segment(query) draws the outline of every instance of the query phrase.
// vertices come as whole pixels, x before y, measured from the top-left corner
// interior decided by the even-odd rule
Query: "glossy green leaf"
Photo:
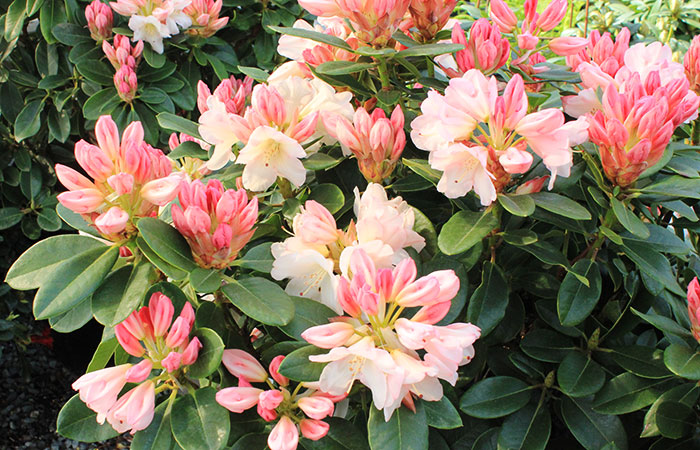
[[[332,76],[335,75],[345,75],[365,71],[374,67],[375,65],[371,63],[363,63],[359,62],[336,60],[338,61],[329,61],[322,63],[316,67],[316,71],[319,73]]]
[[[329,323],[329,318],[338,316],[338,314],[334,311],[318,301],[302,297],[291,296],[295,311],[293,319],[286,325],[280,328],[284,333],[291,337],[301,341],[301,333],[311,327],[318,325],[324,325]]]
[[[534,200],[528,195],[514,195],[498,194],[498,201],[503,208],[514,215],[522,217],[529,217],[534,211],[536,206]]]
[[[473,417],[488,419],[505,416],[519,410],[528,403],[532,393],[532,388],[517,378],[506,376],[493,376],[480,381],[469,388],[460,399],[460,409],[465,413]]]
[[[239,280],[226,285],[221,289],[227,298],[246,315],[260,322],[268,325],[279,326],[288,324],[294,318],[294,304],[288,295],[276,284],[263,278],[252,277]]]
[[[688,383],[674,387],[663,393],[652,405],[647,412],[644,419],[644,424],[641,437],[649,437],[658,436],[661,434],[657,425],[656,419],[658,410],[660,405],[665,402],[672,401],[680,402],[685,405],[691,407],[696,403],[700,394],[695,383]]]
[[[318,441],[314,441],[303,439],[302,444],[305,450],[367,450],[369,449],[367,440],[363,433],[350,421],[336,417],[329,417],[323,420],[330,425],[327,435]]]
[[[665,257],[647,245],[630,241],[626,241],[622,247],[625,251],[626,256],[630,258],[637,266],[640,270],[652,278],[663,284],[666,289],[678,295],[685,296],[685,291],[678,285],[669,262]]]
[[[271,253],[271,242],[267,242],[254,247],[247,251],[245,255],[236,259],[233,264],[243,268],[257,271],[263,273],[270,273],[274,259]]]
[[[667,438],[678,439],[689,434],[696,425],[696,421],[693,409],[684,403],[673,401],[664,401],[658,407],[656,415],[656,424],[661,435]]]
[[[601,413],[618,415],[636,411],[652,404],[660,394],[662,385],[667,382],[664,380],[644,379],[636,376],[630,373],[624,373],[611,379],[596,395],[593,402],[593,407],[595,411]]]
[[[549,192],[539,192],[530,195],[537,206],[553,213],[575,220],[587,220],[591,219],[591,214],[587,209],[576,202],[575,201],[561,195]]]
[[[328,353],[328,350],[318,348],[312,345],[307,345],[292,352],[285,357],[278,370],[283,375],[291,379],[298,381],[318,381],[326,363],[318,363],[309,361],[309,356]]]
[[[182,132],[198,139],[202,139],[199,133],[199,124],[188,119],[166,112],[161,112],[156,117],[159,124],[164,129],[175,132]]]
[[[208,328],[199,328],[194,331],[193,336],[198,338],[202,346],[198,354],[197,359],[192,365],[187,368],[187,372],[188,376],[196,378],[203,378],[208,376],[214,372],[220,365],[224,349],[224,344],[221,338],[215,331]]]
[[[562,325],[567,326],[574,326],[582,322],[590,315],[597,303],[600,297],[602,289],[602,280],[599,268],[595,262],[587,259],[582,259],[575,263],[571,270],[584,276],[589,282],[589,286],[586,286],[580,282],[578,278],[574,276],[572,272],[568,272],[561,283],[557,298],[557,308],[559,319]]]
[[[425,410],[421,402],[417,402],[415,413],[405,407],[401,407],[394,412],[389,420],[385,421],[384,413],[374,407],[370,408],[369,417],[367,425],[369,442],[371,450],[419,450],[428,448],[428,425]]]
[[[628,209],[626,205],[616,198],[612,198],[611,203],[613,211],[622,226],[631,233],[644,239],[649,237],[649,231],[637,215]]]
[[[541,329],[535,329],[527,334],[520,343],[521,349],[529,356],[538,360],[548,362],[561,362],[569,353],[569,351],[576,348],[570,339],[556,332],[550,330],[539,328]]]
[[[137,246],[146,257],[155,267],[166,275],[174,280],[182,280],[189,276],[187,272],[170,264],[165,261],[149,247],[145,240],[139,236],[136,239]]]
[[[612,358],[616,363],[626,370],[644,378],[662,378],[671,376],[671,374],[664,364],[663,358],[664,352],[652,347],[634,345],[629,346],[613,348]]]
[[[180,448],[172,435],[170,419],[170,411],[167,411],[168,403],[166,400],[155,408],[153,420],[147,428],[134,434],[130,449],[133,450],[149,450],[154,449],[171,450],[175,450]]]
[[[192,394],[178,398],[173,405],[171,413],[171,429],[177,443],[185,449],[223,449],[226,445],[230,429],[229,412],[215,401],[216,388],[208,387],[198,389]]]
[[[105,368],[108,362],[109,362],[116,350],[120,345],[116,337],[113,337],[100,342],[86,370],[87,373]]]
[[[549,439],[551,431],[551,417],[546,404],[538,405],[529,404],[505,419],[498,435],[498,447],[506,449],[537,450],[541,450],[545,449]]]
[[[172,150],[168,153],[168,157],[172,159],[178,159],[186,157],[192,157],[204,160],[208,160],[208,152],[202,148],[199,144],[193,141],[184,141],[176,148]]]
[[[443,429],[453,429],[461,427],[463,424],[459,413],[452,403],[447,397],[443,396],[439,401],[422,401],[426,414],[428,425],[434,428]]]
[[[462,50],[465,47],[461,44],[442,44],[439,43],[435,44],[416,45],[401,51],[396,55],[404,58],[418,56],[435,56],[443,54],[452,53]]]
[[[508,284],[503,273],[500,268],[487,260],[483,266],[481,283],[474,292],[469,301],[467,311],[467,321],[476,325],[481,328],[481,333],[482,337],[487,335],[503,320],[508,304]]]
[[[53,272],[42,284],[35,298],[33,308],[34,314],[37,319],[46,319],[66,312],[72,308],[94,292],[112,268],[118,257],[119,251],[117,246],[107,247],[103,246],[83,252],[63,262]]]
[[[71,439],[84,442],[97,442],[109,439],[120,434],[115,430],[106,422],[101,425],[96,420],[97,414],[86,406],[80,399],[77,393],[62,407],[58,415],[56,426],[58,434]]]
[[[68,46],[74,46],[86,42],[90,42],[91,38],[87,29],[76,24],[70,23],[59,23],[53,27],[52,32],[55,38],[60,42]]]
[[[3,208],[0,208],[0,231],[14,226],[21,221],[24,216],[24,212],[20,208],[16,207],[7,207]]]
[[[568,397],[563,397],[561,407],[562,416],[568,428],[581,445],[587,450],[599,450],[612,442],[619,450],[627,450],[627,436],[620,420],[617,416],[611,415],[599,414],[591,409],[590,402],[584,399],[572,399]]]
[[[310,200],[314,200],[323,205],[333,214],[339,211],[343,206],[345,202],[345,198],[339,187],[334,184],[327,183],[325,184],[320,184],[312,188],[311,192],[308,198]]]
[[[287,35],[294,36],[330,45],[334,47],[341,48],[348,51],[352,51],[352,48],[342,39],[336,36],[311,30],[300,28],[269,26],[270,29],[279,33]]]
[[[438,237],[438,246],[442,252],[448,255],[455,255],[466,251],[481,241],[499,225],[498,219],[489,211],[482,212],[460,211],[449,219],[442,228]]]
[[[640,312],[633,308],[630,308],[633,313],[634,314],[640,317],[661,331],[685,338],[689,338],[693,336],[688,330],[682,327],[675,321],[664,316],[661,316],[653,313],[645,314]]]
[[[41,113],[45,105],[44,100],[35,100],[26,104],[19,113],[16,118],[14,124],[14,136],[16,141],[20,142],[27,138],[31,137],[38,133],[41,127]]]
[[[211,269],[204,269],[197,266],[189,275],[189,279],[192,286],[198,293],[208,293],[215,292],[220,287],[223,280],[221,273],[217,270]]]
[[[137,224],[141,236],[151,249],[161,258],[167,263],[185,271],[192,271],[197,267],[191,256],[191,251],[189,246],[184,238],[176,229],[159,219],[148,217],[140,219]]]
[[[564,358],[557,369],[557,380],[560,387],[563,392],[570,397],[584,397],[596,393],[602,388],[605,381],[605,373],[599,364],[584,355],[578,351],[572,351]]]
[[[672,344],[664,350],[664,363],[668,369],[678,376],[692,380],[700,380],[700,354],[686,346],[681,344]]]
[[[92,319],[91,297],[88,297],[68,311],[60,315],[51,317],[49,323],[52,329],[62,333],[70,333],[82,327]]]
[[[324,153],[317,152],[312,154],[308,157],[302,160],[304,167],[308,170],[316,171],[319,170],[326,170],[336,166],[342,162],[344,158],[336,158]]]
[[[92,299],[92,308],[96,319],[101,323],[107,326],[114,326],[126,319],[142,302],[147,292],[156,279],[156,274],[151,265],[146,261],[133,266],[125,266],[112,273],[94,293]]]

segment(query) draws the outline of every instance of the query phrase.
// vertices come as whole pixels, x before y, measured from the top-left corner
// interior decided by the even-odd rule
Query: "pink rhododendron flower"
[[[72,384],[72,388],[79,392],[80,399],[91,409],[97,413],[97,422],[101,424],[103,423],[109,411],[117,401],[119,394],[127,382],[127,372],[133,366],[130,364],[124,364],[107,368],[88,373],[82,376]]]
[[[143,430],[148,427],[153,419],[155,404],[155,385],[153,381],[147,381],[140,384],[123,395],[110,410],[106,417],[111,426],[120,433],[130,430],[132,434],[139,430]]]
[[[164,53],[163,38],[168,38],[179,33],[180,29],[186,29],[192,25],[192,18],[187,14],[183,10],[191,4],[192,0],[119,0],[110,3],[111,8],[120,15],[129,17],[128,26],[134,33],[133,37],[134,41],[147,41],[156,53]],[[200,15],[196,15],[198,19],[204,19]]]
[[[107,239],[116,241],[135,234],[134,218],[154,215],[159,206],[171,201],[176,195],[180,181],[171,175],[172,163],[161,151],[152,147],[143,141],[143,129],[140,122],[133,122],[125,129],[121,139],[115,123],[110,116],[101,116],[94,127],[99,147],[81,140],[75,144],[75,153],[77,162],[94,181],[90,180],[71,168],[57,164],[56,173],[59,181],[70,190],[58,195],[58,201],[73,211],[83,215],[84,219],[93,226]],[[158,190],[158,195],[152,197],[153,189],[157,186],[170,188]]]
[[[190,17],[192,21],[192,27],[185,32],[190,35],[196,35],[205,38],[213,36],[216,32],[224,27],[229,21],[229,17],[219,17],[223,4],[222,0],[192,0],[190,4],[184,8],[182,12]]]
[[[400,106],[396,106],[389,119],[381,108],[375,108],[370,115],[362,106],[356,110],[352,122],[337,114],[324,114],[322,118],[329,133],[340,142],[345,153],[351,152],[358,160],[360,171],[368,182],[380,183],[391,175],[404,149],[406,140],[403,129],[404,123],[404,115]]]
[[[699,95],[700,95],[700,36],[695,36],[692,41],[690,47],[684,57],[684,66],[685,74],[690,83],[689,88]]]
[[[431,40],[446,25],[456,5],[456,0],[411,0],[409,7],[409,12],[414,26],[425,40]]]
[[[510,44],[506,38],[502,38],[498,27],[489,23],[488,19],[482,18],[474,22],[469,32],[469,40],[458,22],[452,29],[452,43],[465,45],[465,49],[456,52],[454,58],[450,55],[442,55],[436,59],[445,73],[452,78],[459,77],[471,69],[478,69],[485,74],[493,73],[506,63],[510,54]]]
[[[700,343],[700,285],[696,276],[689,284],[687,290],[688,313],[691,325],[691,330],[696,340]]]
[[[112,34],[113,18],[113,14],[111,8],[105,3],[99,0],[93,0],[85,9],[85,16],[90,33],[92,38],[99,43],[110,38]]]
[[[199,180],[183,184],[179,194],[179,205],[173,205],[171,211],[174,225],[187,240],[197,263],[204,268],[225,268],[233,262],[242,248],[247,244],[255,231],[254,226],[258,213],[258,200],[254,196],[250,201],[245,190],[226,189],[219,180],[209,179],[206,186]]]
[[[198,97],[197,98],[197,105],[201,115],[208,110],[207,101],[212,95],[218,99],[224,106],[227,112],[232,114],[241,115],[245,112],[246,102],[249,98],[252,91],[253,79],[246,76],[243,80],[239,80],[232,76],[229,78],[225,79],[216,87],[212,93],[206,84],[200,80],[197,86]]]
[[[307,63],[315,67],[324,62],[333,61],[355,61],[359,55],[343,49],[311,40],[285,34],[280,36],[277,50],[280,55],[302,63]],[[294,28],[316,31],[343,39],[351,48],[355,49],[359,47],[359,42],[343,19],[339,17],[319,17],[317,25],[313,26],[301,19],[294,23]]]
[[[418,279],[415,262],[409,258],[402,261],[393,269],[378,269],[363,249],[358,249],[351,255],[350,266],[351,277],[343,276],[340,280],[338,291],[339,302],[347,316],[336,318],[332,323],[311,327],[302,333],[302,337],[331,351],[327,354],[309,356],[310,361],[328,363],[322,371],[319,383],[320,390],[332,395],[342,395],[349,392],[356,380],[371,389],[374,406],[383,410],[387,421],[404,400],[412,403],[412,394],[426,401],[437,401],[443,396],[439,378],[454,385],[457,379],[457,368],[471,360],[474,354],[472,345],[480,335],[480,329],[470,324],[457,323],[442,327],[433,324],[443,318],[449,309],[449,304],[459,289],[459,280],[452,270],[437,271]],[[309,402],[307,416],[328,414],[327,406]],[[409,319],[400,316],[406,307],[422,307]],[[439,304],[442,315],[423,313]],[[417,349],[426,352],[422,358]]]

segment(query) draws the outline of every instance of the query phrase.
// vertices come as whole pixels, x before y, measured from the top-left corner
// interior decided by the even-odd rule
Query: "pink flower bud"
[[[126,173],[122,172],[115,175],[110,176],[107,180],[107,182],[117,195],[123,195],[131,193],[133,189],[134,183],[134,179],[133,175]]]
[[[158,206],[165,206],[177,196],[183,178],[178,174],[174,174],[167,177],[149,181],[141,189],[141,196],[146,200]]]
[[[194,323],[195,319],[195,312],[191,304],[192,303],[186,302],[182,309],[180,314],[179,317],[181,317],[187,322],[191,328]]]
[[[120,433],[130,430],[132,434],[140,430],[146,429],[154,417],[155,397],[155,386],[153,381],[147,381],[134,388],[121,397],[107,415],[107,420],[114,429]]]
[[[323,206],[317,202],[312,200],[308,200],[303,208],[301,213],[296,215],[293,220],[293,227],[295,234],[301,238],[305,243],[313,244],[326,245],[335,242],[340,236],[340,232],[337,228],[335,220],[331,213]]]
[[[117,398],[127,381],[126,374],[132,366],[131,364],[123,364],[115,367],[111,367],[87,373],[79,378],[72,384],[72,388],[79,392],[80,399],[91,409],[98,413],[97,418],[98,423],[104,423],[105,417],[108,412],[117,402]]]
[[[311,419],[321,420],[328,416],[332,416],[334,409],[334,404],[329,398],[318,396],[313,397],[304,397],[299,399],[297,403],[300,409]]]
[[[542,13],[542,14],[537,20],[537,25],[541,30],[546,31],[554,29],[561,21],[566,13],[568,5],[568,0],[552,0]]]
[[[182,365],[190,365],[194,363],[197,359],[199,350],[202,348],[202,345],[197,337],[194,337],[190,342],[182,353]]]
[[[308,439],[315,441],[320,439],[325,436],[328,432],[329,428],[329,424],[325,422],[319,420],[309,419],[303,419],[300,423],[300,429],[303,436]]]
[[[517,36],[517,43],[519,48],[523,50],[534,50],[539,42],[539,37],[533,35],[529,32],[525,32]]]
[[[411,321],[416,322],[421,322],[427,324],[434,325],[445,317],[449,311],[452,303],[450,300],[423,307],[411,318]]]
[[[284,396],[281,391],[277,390],[268,390],[261,393],[259,397],[259,406],[265,409],[272,410],[276,409],[280,405],[284,399]]]
[[[126,374],[126,381],[130,383],[139,383],[147,379],[151,372],[153,366],[151,360],[145,359],[140,362],[129,369]]]
[[[113,161],[119,158],[120,140],[119,132],[116,124],[110,115],[101,115],[98,119],[95,125],[95,133],[98,145]]]
[[[173,324],[169,331],[165,341],[167,347],[172,348],[176,348],[185,342],[189,334],[191,329],[191,325],[182,317],[178,317]]]
[[[522,195],[540,192],[545,182],[549,179],[549,175],[546,176],[535,178],[527,181],[516,188],[515,195]]]
[[[550,40],[548,46],[555,54],[562,56],[573,56],[588,46],[588,40],[584,38],[565,36],[567,37],[560,37]]]
[[[230,388],[225,388],[216,393],[216,401],[222,406],[235,413],[240,413],[257,405],[259,397],[263,390],[251,387],[228,387]]]
[[[138,85],[136,73],[131,65],[122,65],[116,72],[114,76],[114,84],[120,98],[127,103],[131,103],[135,97]]]
[[[288,416],[282,416],[277,424],[270,433],[268,437],[267,443],[270,449],[271,450],[295,450],[298,445],[298,432],[296,426]]]
[[[113,206],[106,212],[98,216],[93,222],[100,233],[107,236],[121,233],[125,228],[130,218],[128,213],[117,206]]]
[[[456,0],[415,0],[410,3],[409,9],[413,24],[421,35],[428,40],[432,39],[446,24],[449,19],[450,15],[455,8]]]
[[[257,406],[257,411],[261,418],[263,418],[265,421],[270,422],[274,420],[278,417],[276,410],[263,408],[260,403]]]
[[[244,378],[248,381],[253,382],[263,382],[268,378],[268,374],[263,367],[253,356],[242,350],[234,349],[228,349],[223,351],[222,362],[231,374],[238,377]]]
[[[289,383],[289,379],[279,373],[278,369],[285,357],[282,355],[278,355],[272,360],[269,366],[269,372],[273,379],[281,386],[287,386]]]
[[[683,63],[686,76],[690,83],[689,88],[697,94],[700,95],[700,35],[696,35],[693,39],[687,53],[685,54]]]
[[[85,188],[61,193],[57,197],[58,201],[70,210],[80,214],[84,214],[96,211],[103,203],[104,199],[102,193],[96,189],[92,188]]]
[[[344,345],[353,334],[355,330],[353,325],[345,322],[335,322],[327,324],[314,326],[304,331],[301,335],[307,342],[320,348],[329,349]]]
[[[100,148],[90,144],[83,140],[79,140],[75,146],[75,155],[78,163],[93,179],[101,181],[107,179],[113,173],[114,165],[107,155]]]
[[[696,340],[700,341],[700,284],[698,281],[697,276],[689,283],[687,291],[688,311],[691,326],[691,330]]]
[[[176,370],[180,367],[182,359],[182,354],[178,353],[179,352],[172,351],[161,361],[161,365],[166,369],[168,373],[170,373]]]
[[[119,343],[126,352],[134,356],[139,357],[143,356],[145,350],[136,337],[130,333],[126,326],[122,322],[114,327],[115,334]]]
[[[174,312],[174,308],[171,300],[166,296],[159,292],[155,292],[151,297],[149,301],[149,312],[151,321],[153,328],[153,334],[157,337],[163,336],[167,331],[171,323]]]
[[[55,169],[58,180],[69,190],[76,190],[90,188],[94,188],[95,186],[89,179],[70,167],[65,166],[61,164],[56,164]]]
[[[506,3],[502,0],[490,0],[490,16],[494,23],[496,23],[502,33],[511,33],[517,25],[518,21],[514,13]]]
[[[509,147],[499,158],[500,163],[506,172],[513,174],[525,173],[530,167],[533,161],[533,157],[529,152],[512,147]]]
[[[110,37],[112,32],[113,18],[112,10],[107,4],[103,3],[99,0],[94,0],[85,8],[85,15],[92,38],[99,43]]]

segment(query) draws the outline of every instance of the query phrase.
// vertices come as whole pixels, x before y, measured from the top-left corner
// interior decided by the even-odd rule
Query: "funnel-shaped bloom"
[[[250,201],[245,190],[224,189],[223,184],[218,180],[210,179],[205,186],[199,179],[189,183],[183,183],[179,196],[179,205],[172,205],[172,214],[174,225],[187,240],[195,260],[202,268],[225,268],[233,262],[240,251],[252,237],[258,212],[258,201],[254,196]]]

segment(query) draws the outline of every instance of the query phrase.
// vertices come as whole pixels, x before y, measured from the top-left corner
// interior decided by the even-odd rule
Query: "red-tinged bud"
[[[493,21],[499,28],[502,33],[509,33],[513,31],[517,25],[518,22],[514,12],[510,8],[503,0],[490,0],[490,16]]]
[[[117,206],[113,206],[106,212],[95,218],[94,223],[100,233],[106,236],[113,235],[117,235],[125,229],[130,218],[128,213]]]
[[[297,403],[300,409],[311,419],[320,420],[332,415],[334,410],[334,403],[329,398],[320,396],[315,396],[311,397],[303,397],[299,399]]]
[[[302,435],[306,438],[310,440],[315,441],[320,439],[324,437],[328,432],[329,428],[329,424],[325,422],[319,420],[309,419],[302,419],[299,425]]]
[[[85,8],[85,15],[90,33],[92,38],[99,43],[112,36],[113,14],[111,9],[108,4],[103,3],[99,0],[94,0]]]
[[[168,373],[172,373],[180,367],[182,359],[182,354],[174,351],[168,354],[162,361],[161,359],[161,365],[166,369]]]
[[[223,352],[222,361],[223,363],[230,373],[235,376],[243,378],[250,382],[263,382],[268,378],[268,374],[260,363],[251,355],[244,351],[236,349],[228,349]]]
[[[126,372],[126,381],[130,383],[140,383],[148,378],[150,374],[153,367],[152,363],[149,359],[145,359],[133,366]]]
[[[133,356],[140,357],[145,353],[145,350],[138,340],[121,324],[119,324],[114,327],[115,335],[119,343],[125,351]]]
[[[216,401],[222,406],[235,413],[240,413],[257,405],[259,396],[263,391],[259,389],[251,387],[228,387],[230,388],[225,388],[216,393]]]
[[[182,353],[182,359],[181,361],[182,365],[189,365],[194,363],[197,359],[199,350],[202,348],[202,345],[197,337],[194,337],[190,342]]]
[[[269,366],[269,372],[273,379],[281,386],[287,386],[289,383],[289,379],[286,377],[280,374],[278,370],[281,364],[285,357],[282,355],[278,355],[272,360]]]

